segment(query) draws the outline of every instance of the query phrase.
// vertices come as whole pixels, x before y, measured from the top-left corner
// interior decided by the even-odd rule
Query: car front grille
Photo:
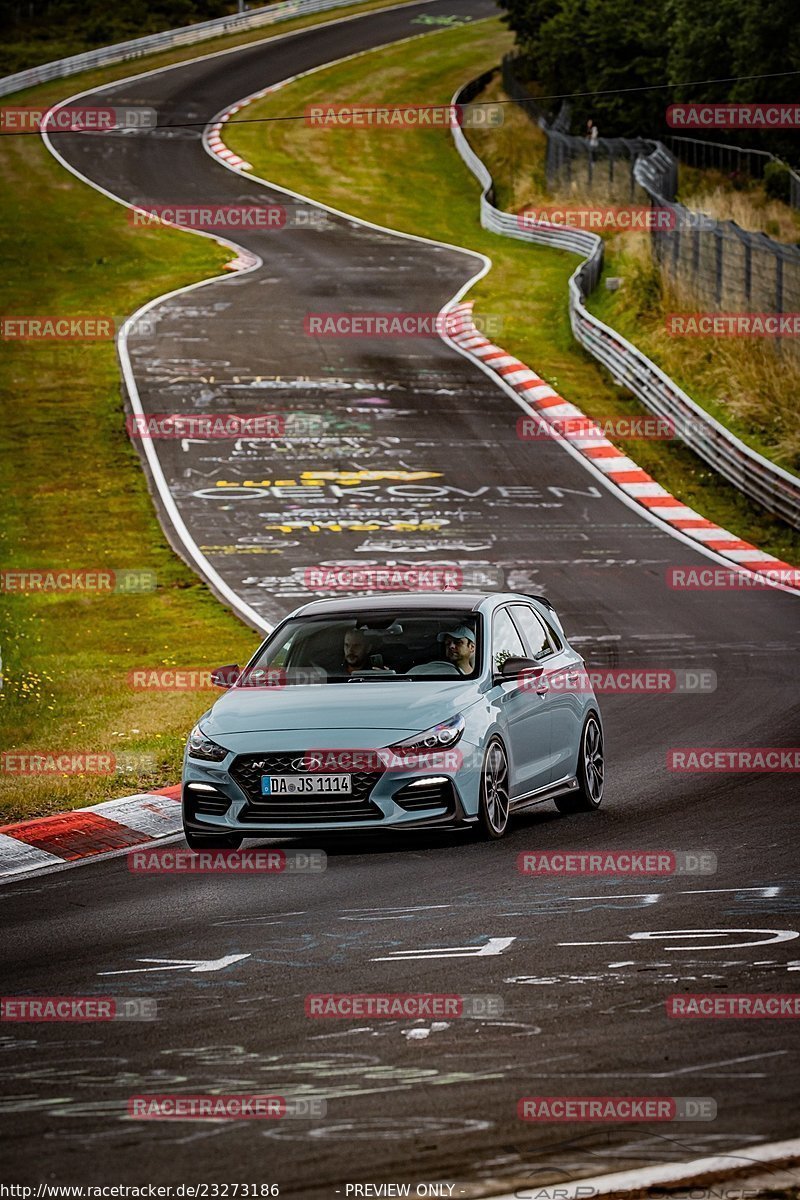
[[[244,823],[264,823],[271,822],[304,824],[319,822],[379,820],[383,815],[379,807],[369,799],[372,791],[384,771],[351,772],[353,792],[347,796],[339,794],[271,797],[261,795],[261,776],[265,774],[294,774],[299,772],[291,764],[304,755],[304,751],[273,753],[237,756],[228,773],[245,793],[249,801],[237,818]]]

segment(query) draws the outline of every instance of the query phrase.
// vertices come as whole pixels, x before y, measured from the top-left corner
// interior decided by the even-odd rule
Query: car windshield
[[[401,607],[396,610],[359,611],[349,615],[308,616],[289,620],[268,640],[242,674],[237,687],[262,687],[288,684],[365,683],[380,681],[424,681],[476,677],[479,671],[481,644],[481,621],[477,614],[448,611],[405,611]]]

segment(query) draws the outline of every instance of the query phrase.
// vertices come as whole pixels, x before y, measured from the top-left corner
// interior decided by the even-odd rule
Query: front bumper
[[[476,821],[479,773],[469,769],[421,771],[412,769],[372,772],[367,780],[361,772],[352,772],[354,785],[353,796],[306,796],[280,800],[259,796],[261,768],[254,768],[248,760],[265,759],[267,755],[231,754],[221,763],[208,763],[185,757],[182,795],[184,827],[196,833],[238,834],[247,837],[308,832],[372,832],[470,826]],[[291,760],[304,751],[286,751],[280,756]],[[287,770],[281,763],[263,770],[276,773]]]

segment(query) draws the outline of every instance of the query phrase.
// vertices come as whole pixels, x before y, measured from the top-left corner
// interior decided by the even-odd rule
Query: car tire
[[[184,836],[189,849],[197,851],[208,850],[221,850],[225,849],[236,850],[242,845],[243,835],[235,834],[200,834],[184,828]]]
[[[487,746],[481,770],[479,808],[479,827],[484,838],[494,840],[503,837],[507,829],[509,820],[509,770],[508,759],[505,748],[499,737],[493,737]]]
[[[599,808],[602,801],[604,782],[603,736],[598,717],[595,713],[590,713],[587,717],[582,731],[577,771],[578,789],[572,793],[555,798],[556,807],[563,814],[594,811]]]

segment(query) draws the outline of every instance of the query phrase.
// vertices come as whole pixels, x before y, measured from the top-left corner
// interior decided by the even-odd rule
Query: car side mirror
[[[524,675],[527,681],[532,681],[540,677],[544,672],[544,667],[539,663],[527,657],[512,656],[505,659],[501,665],[499,671],[495,673],[495,677],[499,682]]]
[[[241,675],[239,664],[222,666],[216,669],[211,672],[211,684],[222,689],[227,689],[233,686],[239,679]]]

